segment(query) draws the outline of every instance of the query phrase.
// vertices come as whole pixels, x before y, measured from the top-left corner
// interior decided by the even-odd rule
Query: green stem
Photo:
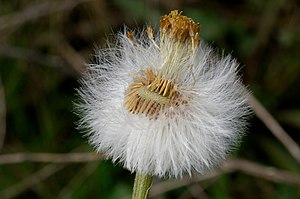
[[[149,191],[151,187],[152,181],[152,176],[142,174],[138,173],[136,173],[134,184],[132,199],[146,199],[148,196]]]

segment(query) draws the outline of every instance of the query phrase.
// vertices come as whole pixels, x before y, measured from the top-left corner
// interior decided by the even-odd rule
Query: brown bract
[[[157,116],[160,110],[170,106],[178,104],[178,94],[175,90],[174,85],[169,81],[162,78],[160,73],[156,74],[150,69],[142,70],[140,75],[134,74],[134,79],[137,80],[128,86],[127,93],[125,100],[125,106],[130,113],[137,114],[144,114],[147,116]]]
[[[199,44],[199,37],[200,25],[199,23],[195,23],[192,19],[185,16],[181,15],[182,12],[177,11],[179,10],[175,10],[170,12],[170,14],[162,16],[161,20],[160,21],[160,30],[161,34],[164,34],[169,36],[169,37],[182,42],[189,41],[190,41],[195,45],[193,46],[198,46]]]

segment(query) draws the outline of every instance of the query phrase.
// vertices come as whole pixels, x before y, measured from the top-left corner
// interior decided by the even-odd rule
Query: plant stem
[[[136,173],[135,179],[134,182],[133,192],[132,199],[146,199],[148,196],[149,191],[151,187],[152,181],[152,176],[146,175],[140,173]]]

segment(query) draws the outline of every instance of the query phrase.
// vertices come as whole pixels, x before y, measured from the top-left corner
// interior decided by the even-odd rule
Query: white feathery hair
[[[229,154],[238,144],[247,124],[246,119],[250,112],[247,99],[246,89],[242,84],[238,75],[238,63],[230,56],[218,57],[213,49],[201,41],[191,55],[184,58],[175,59],[174,68],[171,72],[167,72],[171,80],[176,82],[176,90],[188,100],[187,104],[174,106],[161,110],[155,119],[151,119],[143,114],[138,115],[129,112],[124,105],[127,87],[134,81],[132,74],[139,74],[142,69],[146,70],[150,68],[154,71],[161,70],[165,62],[162,52],[153,41],[160,43],[159,36],[155,35],[152,41],[147,37],[145,31],[135,34],[136,43],[123,32],[116,35],[116,44],[104,49],[98,50],[96,56],[96,63],[89,64],[85,75],[81,81],[81,87],[78,91],[81,100],[77,106],[77,111],[81,118],[79,124],[80,128],[86,129],[90,144],[99,152],[103,153],[114,162],[120,163],[131,172],[136,172],[163,177],[181,177],[186,174],[190,175],[194,172],[203,173],[225,160]],[[172,45],[165,44],[165,53],[171,52]],[[182,52],[186,51],[186,46],[183,46]],[[177,56],[169,53],[169,57]]]

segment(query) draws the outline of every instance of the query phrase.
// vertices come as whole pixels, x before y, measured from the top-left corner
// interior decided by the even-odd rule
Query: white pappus
[[[247,117],[250,113],[246,90],[237,74],[238,70],[238,63],[230,56],[218,57],[211,47],[199,40],[200,25],[196,23],[176,10],[161,18],[159,32],[155,35],[150,27],[136,35],[130,32],[120,33],[116,36],[117,43],[111,47],[97,51],[97,63],[89,64],[85,75],[81,81],[81,87],[78,91],[81,100],[77,105],[77,112],[81,118],[79,127],[85,129],[89,139],[89,143],[99,152],[103,153],[114,162],[119,162],[126,168],[132,172],[138,172],[161,177],[181,177],[186,174],[191,175],[194,171],[202,174],[226,159],[230,151],[236,147],[245,130]]]

